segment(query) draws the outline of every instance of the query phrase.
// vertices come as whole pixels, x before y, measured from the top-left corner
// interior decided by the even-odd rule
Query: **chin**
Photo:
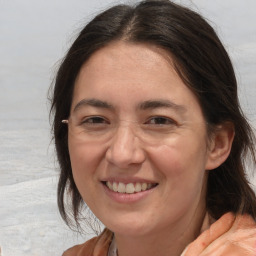
[[[115,219],[115,222],[112,222],[114,218],[109,222],[107,220],[105,225],[106,227],[116,234],[128,236],[134,236],[132,237],[140,236],[144,236],[149,233],[154,229],[152,226],[149,226],[149,222],[145,221],[146,220],[142,221],[141,222],[142,218],[135,218],[137,219],[132,218],[126,219],[128,218],[124,218],[121,220]]]
[[[129,226],[127,225],[123,226],[119,225],[114,225],[112,229],[110,227],[109,229],[116,234],[123,236],[127,236],[127,237],[131,236],[132,237],[145,236],[149,231],[144,227]]]

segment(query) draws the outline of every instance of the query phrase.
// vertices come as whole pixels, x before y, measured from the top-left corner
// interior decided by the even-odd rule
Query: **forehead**
[[[156,62],[159,64],[165,60],[171,66],[173,61],[170,53],[166,50],[158,46],[151,44],[147,43],[120,41],[114,41],[94,52],[92,55],[84,64],[84,66],[87,66],[98,58],[102,61],[106,60],[110,62],[111,58],[114,62],[117,58],[123,57],[122,61],[124,61],[127,63],[136,61],[141,60],[148,60],[142,64],[149,68],[153,66]]]
[[[85,98],[95,98],[107,101],[111,100],[111,106],[117,103],[131,105],[134,101],[138,105],[143,101],[155,99],[165,99],[173,101],[179,105],[183,105],[183,98],[190,102],[194,101],[198,102],[196,98],[189,88],[185,85],[175,70],[172,58],[167,51],[153,45],[128,43],[124,42],[115,42],[95,52],[82,67],[75,83],[73,103],[83,100]]]
[[[122,80],[134,77],[134,80],[138,78],[139,76],[143,77],[149,73],[147,72],[152,72],[157,75],[161,70],[165,71],[173,76],[175,72],[174,69],[173,60],[170,54],[165,50],[152,44],[134,43],[120,41],[116,41],[111,43],[95,52],[84,64],[81,68],[78,75],[78,79],[86,73],[86,76],[90,72],[97,74],[97,78],[102,78],[106,77],[109,79],[109,74],[115,69],[115,75],[114,79],[117,79],[119,73],[121,77],[125,72],[125,77],[122,77]]]

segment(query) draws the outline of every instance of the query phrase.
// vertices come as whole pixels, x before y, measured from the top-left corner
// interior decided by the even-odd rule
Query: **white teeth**
[[[113,184],[112,186],[111,182],[107,181],[106,184],[112,191],[113,189]]]
[[[130,183],[126,185],[126,193],[134,193],[135,189],[133,183]]]
[[[145,191],[147,188],[147,183],[142,183],[141,189],[143,190],[141,191]]]
[[[135,192],[140,192],[141,190],[141,184],[140,183],[136,183],[135,186]]]
[[[115,181],[113,184],[113,189],[112,190],[116,192],[118,191],[118,185]],[[110,186],[109,188],[111,189]]]
[[[154,186],[152,183],[132,183],[125,184],[121,182],[111,182],[107,181],[106,184],[107,187],[111,190],[115,192],[122,193],[126,193],[131,194],[136,193],[150,189]]]
[[[125,193],[126,192],[126,188],[125,184],[120,182],[118,185],[118,192],[121,193]]]

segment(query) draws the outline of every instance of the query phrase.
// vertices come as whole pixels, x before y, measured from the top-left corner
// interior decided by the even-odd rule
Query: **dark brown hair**
[[[256,221],[256,200],[255,195],[246,178],[245,168],[247,156],[250,155],[255,168],[255,136],[240,108],[237,92],[237,84],[230,58],[212,27],[198,14],[191,10],[166,0],[142,1],[134,6],[122,5],[114,6],[95,17],[89,24],[84,27],[62,61],[57,74],[52,99],[52,105],[51,112],[54,118],[53,123],[54,138],[58,160],[60,167],[60,174],[58,186],[58,207],[63,218],[69,225],[70,221],[69,213],[78,224],[80,209],[83,202],[73,179],[67,141],[67,126],[60,122],[69,116],[75,80],[82,66],[94,52],[114,41],[121,40],[129,42],[144,43],[155,45],[164,49],[172,56],[177,71],[183,81],[196,95],[204,113],[205,118],[209,128],[213,128],[217,125],[227,121],[233,123],[235,131],[235,136],[231,152],[228,158],[221,166],[209,172],[206,202],[207,209],[213,217],[217,219],[226,212],[231,211],[235,213],[241,212],[251,214]],[[70,197],[71,209],[65,204],[65,197],[68,193]]]

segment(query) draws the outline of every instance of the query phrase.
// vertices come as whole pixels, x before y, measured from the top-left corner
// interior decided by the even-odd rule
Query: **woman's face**
[[[204,212],[205,202],[206,172],[209,156],[205,121],[199,104],[195,96],[187,87],[176,73],[172,65],[172,61],[165,51],[149,45],[120,42],[115,42],[97,51],[82,67],[76,81],[74,91],[69,124],[69,151],[74,179],[81,196],[93,212],[106,226],[117,234],[144,235],[151,232],[160,232],[165,229],[183,228],[183,232],[196,217]]]

